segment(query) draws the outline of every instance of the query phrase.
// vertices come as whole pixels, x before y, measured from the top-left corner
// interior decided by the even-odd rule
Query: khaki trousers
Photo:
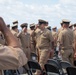
[[[73,66],[73,59],[74,53],[73,49],[70,49],[66,50],[61,50],[62,59],[63,61],[67,61],[71,63]]]
[[[39,60],[38,61],[42,69],[44,69],[44,65],[45,65],[48,59],[50,54],[50,50],[46,49],[40,49],[38,50]],[[42,73],[40,71],[35,71],[37,72],[34,74],[39,75]]]

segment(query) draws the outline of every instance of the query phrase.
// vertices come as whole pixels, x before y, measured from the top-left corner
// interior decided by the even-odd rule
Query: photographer
[[[13,70],[17,69],[22,66],[26,64],[27,63],[27,59],[25,55],[21,49],[20,48],[19,44],[17,40],[10,31],[7,27],[3,19],[0,17],[0,30],[3,34],[7,43],[8,46],[5,46],[0,44],[0,75],[2,75],[2,70],[6,70],[13,69]]]

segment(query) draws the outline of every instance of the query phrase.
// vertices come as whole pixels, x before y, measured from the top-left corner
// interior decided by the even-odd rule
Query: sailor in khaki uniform
[[[57,31],[57,27],[53,27],[52,30],[52,34],[54,41],[54,45],[56,48],[57,40],[58,35],[56,29]]]
[[[57,30],[56,32],[57,28],[58,27],[53,27],[52,30],[52,34],[54,38],[57,37]]]
[[[18,21],[14,21],[12,26],[11,27],[11,31],[14,36],[18,39],[20,45],[21,47],[21,42],[19,38],[17,38],[18,32],[19,34],[18,25]]]
[[[32,53],[36,53],[36,46],[34,36],[35,24],[33,23],[34,24],[30,24],[30,31],[29,31],[31,38],[31,51]]]
[[[63,23],[61,21],[60,25],[62,26],[58,29],[58,36],[59,34],[63,29]]]
[[[54,55],[54,50],[51,50],[50,54],[49,59],[52,59]],[[46,29],[50,30],[51,33],[51,26],[45,26]],[[52,48],[52,45],[51,46]]]
[[[57,49],[56,51],[57,45],[57,37],[58,39],[57,27],[53,27],[52,30],[52,34],[54,41],[54,50],[56,53],[57,55],[59,51]]]
[[[70,21],[64,19],[63,21],[62,19],[64,31],[63,29],[59,34],[58,40],[60,44],[61,50],[62,60],[67,61],[71,63],[73,66],[73,53],[74,55],[73,48],[73,42],[74,38],[73,35],[73,31],[70,29],[69,28]]]
[[[20,39],[24,53],[25,53],[28,59],[29,60],[30,60],[30,56],[31,50],[30,52],[31,48],[31,37],[29,33],[27,32],[27,28],[28,24],[26,23],[22,23],[24,24],[21,24],[22,31],[17,35],[18,39],[19,37]]]
[[[18,31],[18,21],[14,21],[12,26],[11,29],[12,34],[17,37]]]
[[[9,46],[5,46],[1,44],[0,45],[0,75],[2,75],[2,70],[6,70],[13,69],[13,70],[17,69],[22,66],[26,64],[27,63],[27,59],[25,55],[22,50],[21,50],[17,40],[11,33],[10,31],[6,26],[2,18],[0,16],[0,31],[4,34],[5,40],[6,38],[7,44]],[[9,35],[8,36],[8,34],[9,34]],[[10,37],[11,37],[11,38],[10,39]]]
[[[39,55],[39,60],[38,61],[42,69],[44,69],[44,65],[47,61],[49,57],[51,49],[52,49],[51,45],[53,41],[52,33],[47,29],[45,28],[46,22],[46,21],[40,19],[39,21],[39,25],[40,31],[35,35],[37,35],[36,38],[36,46],[39,52],[38,51]],[[39,75],[40,75],[40,71],[37,71],[36,74]]]

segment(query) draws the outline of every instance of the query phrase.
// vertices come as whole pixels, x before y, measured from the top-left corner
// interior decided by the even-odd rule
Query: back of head
[[[64,28],[68,28],[70,23],[70,21],[66,19],[63,19],[62,22]]]

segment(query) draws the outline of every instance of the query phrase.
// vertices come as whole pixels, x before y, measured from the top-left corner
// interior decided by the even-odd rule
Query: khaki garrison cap
[[[71,27],[75,24],[70,24],[69,27]]]
[[[21,28],[26,27],[29,25],[27,23],[24,23],[19,26],[23,27]]]
[[[19,25],[13,25],[10,27],[14,28],[12,27],[17,27]]]
[[[38,22],[39,25],[43,24],[47,24],[47,22],[45,20],[39,19]]]
[[[17,20],[12,23],[14,24],[18,24],[18,21]]]
[[[34,22],[33,24],[30,24],[30,29],[31,27],[35,27],[35,26]]]
[[[68,19],[64,19],[63,18],[62,23],[68,23],[68,24],[72,21],[66,20]]]
[[[13,29],[13,27],[17,27],[19,25],[16,24],[11,26]]]
[[[56,29],[57,27],[56,26],[51,29]]]
[[[18,21],[17,20],[13,22],[12,21],[13,25],[10,27],[14,27],[18,26]]]

